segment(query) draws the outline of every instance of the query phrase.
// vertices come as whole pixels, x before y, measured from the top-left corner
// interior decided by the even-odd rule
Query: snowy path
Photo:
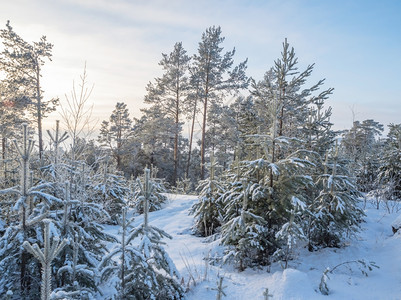
[[[320,251],[311,253],[301,248],[298,258],[290,263],[290,268],[283,271],[278,264],[273,265],[270,274],[265,269],[255,270],[248,269],[240,273],[227,266],[220,268],[216,266],[205,266],[204,259],[212,248],[214,252],[218,247],[217,242],[211,243],[206,243],[204,238],[192,236],[191,229],[193,218],[187,214],[196,197],[184,195],[169,195],[169,202],[164,209],[150,214],[150,223],[164,230],[174,237],[167,242],[166,248],[187,284],[191,274],[196,281],[196,286],[190,281],[191,288],[187,295],[189,300],[202,299],[215,299],[216,292],[211,288],[215,288],[218,274],[223,275],[224,279],[223,285],[228,286],[225,290],[227,297],[222,298],[231,300],[264,299],[263,293],[267,287],[273,299],[366,299],[401,300],[401,234],[392,235],[390,224],[396,218],[398,214],[385,214],[384,210],[367,209],[366,223],[362,224],[363,230],[358,237],[351,241],[348,247],[341,249],[324,249]],[[331,292],[328,296],[321,295],[317,290],[322,272],[328,267],[333,267],[343,262],[361,259],[368,261],[373,261],[381,268],[370,271],[368,277],[363,276],[355,263],[352,268],[340,267],[330,277],[328,284]]]

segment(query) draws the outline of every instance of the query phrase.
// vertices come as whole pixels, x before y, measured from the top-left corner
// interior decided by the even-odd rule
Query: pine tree
[[[53,187],[51,183],[45,182],[35,186],[32,185],[32,175],[30,171],[29,164],[34,144],[33,140],[28,140],[28,128],[27,124],[23,124],[23,132],[22,147],[14,140],[15,146],[20,156],[20,181],[19,188],[9,188],[0,191],[0,194],[15,195],[18,197],[14,205],[13,210],[18,212],[18,218],[12,218],[4,234],[0,240],[0,267],[5,274],[0,281],[0,291],[4,292],[14,287],[16,295],[30,299],[30,295],[37,289],[36,282],[39,282],[37,266],[33,261],[31,256],[27,252],[23,250],[22,245],[24,241],[36,242],[39,230],[38,223],[48,216],[50,207],[54,206],[61,203],[61,199],[55,197],[48,193],[49,188]]]
[[[302,212],[306,209],[306,204],[294,196],[292,199],[292,206],[291,211],[287,212],[289,216],[287,221],[280,229],[275,236],[278,241],[280,248],[272,255],[277,259],[284,262],[284,268],[287,268],[289,260],[293,259],[293,253],[294,249],[298,242],[307,239],[302,229],[304,226],[303,218],[305,214]]]
[[[383,125],[371,119],[360,122],[355,121],[352,128],[344,133],[341,143],[343,155],[349,160],[349,169],[352,170],[353,174],[356,178],[357,188],[363,192],[368,192],[373,189],[374,181],[378,174],[377,173],[379,163],[377,155],[381,143],[376,140],[381,134],[383,130]]]
[[[149,196],[147,203],[149,212],[155,211],[161,209],[163,204],[167,201],[167,196],[163,194],[167,192],[163,179],[156,178],[156,174],[158,173],[158,168],[152,165],[150,171],[149,179],[153,188],[152,192]],[[138,213],[144,214],[145,210],[144,204],[145,204],[142,188],[141,181],[146,181],[146,173],[144,173],[143,176],[139,176],[134,183],[132,183],[133,194],[132,198],[134,199],[133,206]]]
[[[206,29],[202,36],[198,49],[198,53],[193,58],[193,82],[198,82],[197,86],[198,90],[197,94],[203,105],[202,113],[203,115],[201,145],[201,179],[205,178],[206,137],[207,121],[207,115],[211,104],[220,102],[224,98],[224,94],[230,92],[236,92],[247,87],[248,81],[245,71],[247,66],[247,60],[241,63],[237,66],[233,67],[233,57],[235,53],[235,49],[227,52],[223,54],[221,45],[225,38],[221,36],[221,28],[213,26]]]
[[[58,102],[58,99],[53,99],[47,102],[43,101],[43,91],[40,84],[41,74],[41,70],[46,60],[51,60],[52,53],[51,53],[53,45],[47,42],[46,37],[42,36],[40,40],[31,44],[25,41],[13,31],[9,21],[7,21],[6,29],[0,30],[0,36],[3,40],[4,49],[0,58],[0,68],[4,70],[6,74],[6,81],[8,86],[19,87],[15,90],[16,94],[13,98],[19,102],[24,101],[34,117],[37,123],[39,147],[39,157],[41,160],[44,149],[43,145],[42,120],[46,114],[54,110]]]
[[[43,168],[43,170],[46,170],[52,173],[52,177],[54,178],[54,181],[57,185],[59,182],[59,178],[61,170],[60,169],[60,144],[66,140],[67,140],[69,136],[68,137],[67,132],[65,132],[61,134],[59,124],[59,120],[56,120],[56,128],[54,133],[53,134],[50,130],[46,130],[50,138],[53,148],[51,152],[52,152],[53,160],[49,166]],[[57,190],[57,186],[55,189]]]
[[[159,106],[162,112],[169,117],[174,120],[174,126],[171,134],[174,135],[174,171],[172,177],[172,183],[175,187],[178,176],[179,160],[179,137],[181,134],[181,125],[183,112],[182,110],[185,105],[186,98],[188,91],[188,79],[187,74],[190,58],[183,47],[181,42],[174,44],[174,49],[169,55],[165,54],[162,54],[163,58],[159,63],[162,67],[164,71],[163,77],[155,78],[155,84],[149,83],[147,87],[148,94],[145,97],[145,103],[147,103]]]
[[[320,191],[315,201],[316,205],[316,209],[314,213],[316,218],[316,223],[314,223],[313,235],[312,240],[317,245],[332,247],[338,247],[346,236],[355,233],[359,231],[361,218],[364,216],[363,210],[359,207],[359,198],[361,195],[352,184],[345,168],[340,163],[338,155],[338,146],[336,145],[335,149],[326,154],[326,159],[324,165],[324,172],[317,179],[316,184]]]
[[[257,202],[260,195],[260,191],[258,185],[252,184],[246,180],[242,180],[233,184],[233,189],[229,191],[225,194],[226,209],[224,222],[221,228],[221,240],[223,245],[229,246],[226,250],[223,262],[232,261],[241,272],[247,267],[254,265],[255,261],[260,254],[266,252],[266,244],[263,240],[267,235],[266,221],[260,216],[256,214],[252,202]]]
[[[95,195],[94,191],[87,188],[91,186],[89,181],[75,180],[73,185],[67,182],[63,190],[65,194],[63,204],[55,213],[54,227],[59,233],[60,237],[64,238],[70,241],[70,246],[66,247],[55,260],[54,264],[58,270],[56,274],[56,286],[55,293],[61,297],[69,297],[72,299],[83,299],[93,297],[99,292],[96,271],[98,264],[104,256],[106,245],[111,242],[116,242],[115,238],[105,232],[103,226],[98,222],[102,220],[107,220],[108,215],[101,205],[97,203],[97,199],[93,199],[90,195]],[[82,176],[88,176],[87,173]]]
[[[121,229],[121,242],[114,247],[102,260],[99,265],[100,277],[103,282],[110,280],[113,276],[117,275],[119,280],[117,287],[118,295],[118,299],[138,299],[138,296],[144,294],[151,294],[152,287],[147,285],[148,264],[146,262],[145,258],[132,244],[134,237],[133,233],[135,229],[132,224],[135,218],[127,219],[127,210],[125,207],[122,212]],[[114,262],[112,259],[118,255],[119,263]],[[146,291],[142,290],[146,287]]]
[[[386,140],[384,146],[383,152],[380,159],[380,164],[379,171],[376,183],[377,186],[383,188],[385,191],[385,197],[388,199],[401,199],[401,124],[389,124],[389,132]]]
[[[100,164],[99,172],[94,177],[95,186],[93,188],[96,194],[95,197],[99,198],[100,202],[103,206],[110,217],[112,223],[116,223],[117,220],[121,214],[122,208],[126,206],[126,199],[130,191],[127,180],[122,176],[121,172],[114,170],[112,166],[109,165],[109,159],[105,158]]]
[[[190,213],[194,215],[194,228],[196,233],[202,236],[209,236],[215,233],[221,224],[223,209],[222,197],[224,193],[224,187],[219,181],[215,173],[217,165],[212,155],[210,165],[210,175],[208,179],[200,182],[197,188],[200,191],[199,196],[199,201],[192,206]]]
[[[132,120],[130,119],[128,109],[126,103],[118,102],[115,107],[115,108],[110,116],[110,121],[103,121],[101,125],[100,134],[98,140],[102,145],[106,147],[110,150],[112,155],[116,160],[118,170],[122,170],[123,166],[123,158],[129,151],[129,138],[132,134]]]
[[[138,250],[145,258],[148,265],[146,277],[148,279],[143,282],[144,288],[139,288],[137,298],[144,299],[151,297],[158,299],[179,299],[183,298],[183,289],[178,280],[179,274],[173,262],[163,247],[162,238],[173,238],[162,230],[149,224],[148,215],[148,203],[152,196],[154,188],[150,180],[150,170],[145,168],[145,181],[140,185],[141,189],[141,197],[144,202],[144,221],[142,225],[137,228],[132,232],[132,236],[139,239]]]
[[[244,154],[232,167],[236,169],[229,172],[237,178],[246,178],[253,190],[247,207],[254,215],[262,218],[265,224],[254,237],[253,241],[259,247],[252,255],[248,255],[248,264],[255,263],[270,264],[273,253],[282,253],[285,261],[291,258],[294,238],[301,239],[308,233],[308,227],[312,219],[315,198],[319,192],[315,190],[315,177],[319,172],[319,157],[332,143],[335,133],[330,130],[330,109],[323,111],[324,100],[331,94],[333,89],[323,91],[314,96],[325,80],[320,81],[308,88],[304,86],[313,69],[313,65],[308,66],[305,71],[299,73],[294,49],[285,40],[281,58],[275,61],[275,66],[266,73],[263,80],[253,83],[252,97],[248,102],[250,106],[248,121],[252,124],[249,128],[247,123],[238,118],[244,125],[238,125],[239,131],[244,130],[244,136],[239,138]],[[238,196],[242,188],[239,182],[233,181],[232,187],[226,195],[225,220],[223,230],[238,217]],[[305,208],[298,211],[293,199]],[[231,243],[238,247],[239,243]]]
[[[55,288],[53,297],[60,299],[66,298],[73,299],[91,299],[99,292],[96,271],[97,265],[105,254],[105,248],[108,243],[115,241],[115,238],[105,232],[102,222],[110,222],[110,217],[103,207],[104,198],[98,189],[99,178],[104,179],[103,175],[98,168],[99,173],[95,174],[96,165],[100,165],[100,162],[95,162],[92,167],[87,165],[84,161],[71,161],[69,153],[61,152],[58,158],[58,164],[57,169],[52,163],[47,170],[57,170],[56,177],[52,171],[44,174],[47,181],[59,181],[52,184],[55,188],[54,193],[63,198],[62,203],[51,207],[50,215],[53,219],[54,227],[60,237],[70,241],[70,246],[65,247],[54,261]],[[59,182],[67,182],[60,185]]]
[[[43,220],[44,226],[44,248],[42,251],[36,243],[32,245],[27,241],[24,241],[23,246],[27,251],[33,255],[41,263],[42,267],[41,300],[50,300],[51,290],[51,264],[53,260],[61,251],[68,242],[64,239],[60,244],[58,237],[54,239],[51,245],[50,238],[50,227],[51,221],[47,219]]]

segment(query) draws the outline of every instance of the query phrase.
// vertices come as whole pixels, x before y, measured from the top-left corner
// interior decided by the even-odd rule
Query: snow
[[[345,248],[326,248],[311,253],[303,247],[296,249],[297,258],[289,262],[289,268],[283,270],[279,263],[274,263],[271,267],[269,273],[266,266],[259,269],[247,269],[243,272],[239,272],[229,265],[213,265],[205,263],[205,259],[223,253],[219,242],[193,235],[191,228],[193,224],[193,216],[188,214],[191,207],[198,200],[196,196],[168,194],[168,202],[163,209],[149,214],[149,224],[165,231],[172,236],[172,240],[164,239],[166,250],[175,264],[188,290],[187,295],[187,300],[208,299],[215,299],[218,276],[223,276],[224,292],[228,295],[222,299],[238,300],[249,299],[266,299],[263,295],[267,287],[270,295],[270,299],[309,299],[401,299],[401,233],[392,234],[391,225],[398,215],[397,213],[388,214],[385,209],[375,210],[376,203],[367,204],[365,221],[362,225],[363,230],[349,241]],[[354,262],[336,268],[332,273],[328,273],[327,283],[329,290],[329,295],[322,295],[319,291],[319,284],[323,273],[328,267],[332,270],[338,265],[348,261]],[[370,271],[362,268],[360,263],[354,263],[358,260],[373,262],[380,267]],[[143,222],[143,216],[137,216],[133,225],[137,226]],[[367,272],[367,277],[361,272],[361,268]],[[114,231],[113,227],[109,227],[108,231]],[[118,229],[114,226],[116,234]]]
[[[393,232],[394,232],[398,231],[401,227],[401,213],[392,223],[391,225],[393,230]]]

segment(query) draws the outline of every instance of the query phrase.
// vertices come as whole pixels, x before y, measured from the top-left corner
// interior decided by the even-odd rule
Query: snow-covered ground
[[[366,212],[366,223],[362,224],[363,231],[356,237],[350,241],[347,247],[340,249],[324,249],[314,252],[310,252],[302,248],[298,250],[298,258],[290,262],[288,269],[283,270],[278,263],[273,265],[269,273],[266,268],[254,270],[248,269],[240,273],[230,266],[212,266],[205,263],[205,257],[209,257],[221,250],[217,242],[211,242],[203,238],[192,235],[191,230],[193,217],[188,215],[188,210],[197,199],[195,196],[169,194],[169,202],[162,210],[150,213],[149,219],[151,224],[160,228],[173,236],[173,240],[166,240],[165,248],[175,263],[189,289],[187,296],[188,300],[203,299],[216,299],[216,283],[219,276],[223,276],[224,291],[227,296],[222,298],[231,300],[240,299],[268,299],[263,295],[267,287],[272,299],[376,299],[401,299],[401,233],[392,234],[391,223],[398,217],[399,213],[388,214],[383,210],[377,210],[368,202]],[[337,265],[344,262],[357,260],[372,261],[379,267],[367,272],[368,276],[362,274],[359,263],[350,263],[337,268],[329,277],[327,284],[329,288],[329,295],[322,295],[318,289],[323,271],[328,267],[332,269]],[[142,218],[138,217],[136,222],[142,222]]]

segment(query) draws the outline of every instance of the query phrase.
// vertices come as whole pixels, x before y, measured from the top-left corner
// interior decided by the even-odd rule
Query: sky
[[[200,0],[196,1],[178,0],[163,1],[159,0],[16,0],[10,1],[0,0],[0,28],[4,28],[8,19],[16,33],[29,42],[38,41],[43,34],[54,45],[52,61],[44,64],[42,82],[45,100],[58,96],[63,105],[73,86],[73,81],[77,86],[86,62],[89,87],[95,85],[88,103],[93,104],[93,118],[100,121],[108,119],[117,102],[126,102],[132,117],[140,117],[146,85],[162,74],[159,64],[163,53],[170,53],[175,43],[180,41],[190,55],[195,54],[202,34],[211,25],[221,26],[225,50],[237,49],[234,60],[238,63],[248,58],[247,75],[258,81],[280,55],[284,38],[294,48],[298,58],[300,72],[308,65],[315,63],[313,74],[305,87],[312,85],[321,79],[326,78],[323,88],[335,88],[334,92],[325,105],[333,108],[332,120],[335,129],[351,128],[353,120],[375,119],[385,125],[392,123],[401,123],[401,14],[401,0],[370,1],[282,0]],[[53,127],[60,115],[55,111],[45,121],[45,128]]]

